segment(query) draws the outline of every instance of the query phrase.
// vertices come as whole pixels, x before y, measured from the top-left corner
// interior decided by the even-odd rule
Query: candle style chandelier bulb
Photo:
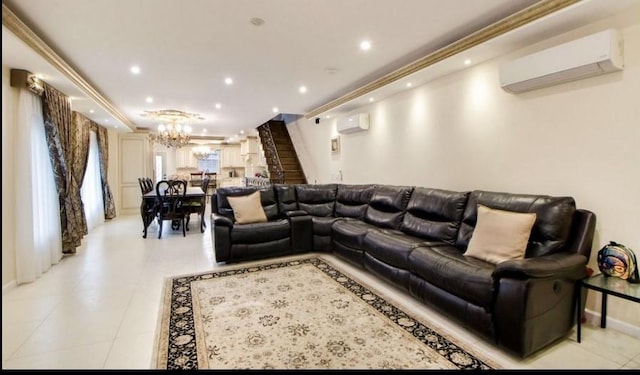
[[[190,141],[190,134],[192,130],[191,126],[184,123],[190,120],[203,120],[204,118],[197,114],[188,113],[177,110],[161,110],[157,111],[147,111],[142,116],[148,116],[161,121],[165,121],[168,123],[158,125],[156,133],[149,134],[149,138],[154,142],[170,148],[179,148],[187,145]]]

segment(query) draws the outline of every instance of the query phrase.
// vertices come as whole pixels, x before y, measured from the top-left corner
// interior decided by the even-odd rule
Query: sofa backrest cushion
[[[293,211],[298,210],[298,205],[295,185],[279,184],[275,184],[274,187],[278,203],[279,211],[282,213],[289,211]]]
[[[536,214],[536,220],[532,229],[525,256],[527,258],[537,257],[554,253],[563,250],[568,240],[576,207],[574,199],[570,197],[556,197],[540,195],[517,194],[483,191],[478,190],[472,192],[469,196],[455,246],[463,250],[467,248],[477,220],[477,208],[479,204],[495,209]]]
[[[348,217],[363,220],[370,201],[375,190],[375,185],[357,185],[339,184],[337,187],[337,193],[335,207],[335,217]]]
[[[381,228],[386,228],[399,229],[402,222],[404,214],[414,188],[407,186],[377,185],[365,214],[365,221]]]
[[[337,187],[337,184],[300,184],[296,186],[296,194],[297,196],[299,209],[304,211],[313,216],[320,216],[325,217],[334,215],[334,210]]]
[[[267,186],[255,187],[221,187],[216,190],[216,205],[217,213],[227,217],[234,221],[236,221],[231,207],[227,198],[230,196],[246,196],[256,191],[260,191],[262,207],[268,220],[276,220],[279,216],[279,212],[274,189],[272,185]]]
[[[412,194],[400,229],[405,233],[415,236],[427,239],[439,240],[453,245],[455,244],[458,232],[469,194],[469,192],[460,192],[438,189],[420,187],[416,187]]]

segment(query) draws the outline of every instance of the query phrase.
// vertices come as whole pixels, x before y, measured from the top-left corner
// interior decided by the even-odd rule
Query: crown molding
[[[94,88],[50,47],[21,20],[3,3],[2,6],[2,24],[38,54],[51,64],[65,76],[90,98],[97,102],[100,106],[132,131],[136,131],[136,125],[125,116],[106,98]]]
[[[305,119],[310,119],[394,82],[443,60],[522,26],[545,16],[551,14],[583,0],[543,0],[527,8],[513,14],[501,20],[483,28],[413,62],[340,97],[318,107],[305,114]]]

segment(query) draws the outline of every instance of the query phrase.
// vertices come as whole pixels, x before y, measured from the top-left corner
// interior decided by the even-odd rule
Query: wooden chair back
[[[156,185],[156,194],[160,203],[158,210],[158,218],[160,226],[158,238],[161,238],[162,230],[162,222],[166,220],[178,220],[182,226],[183,232],[183,236],[186,236],[185,220],[187,215],[189,214],[189,210],[185,206],[185,199],[187,187],[187,182],[184,180],[161,180]]]

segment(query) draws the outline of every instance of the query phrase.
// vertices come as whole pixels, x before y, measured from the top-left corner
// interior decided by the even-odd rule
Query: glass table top
[[[601,291],[605,291],[613,295],[640,302],[640,283],[631,283],[626,280],[621,279],[617,277],[609,277],[602,274],[598,274],[582,280],[583,285],[589,288]]]

